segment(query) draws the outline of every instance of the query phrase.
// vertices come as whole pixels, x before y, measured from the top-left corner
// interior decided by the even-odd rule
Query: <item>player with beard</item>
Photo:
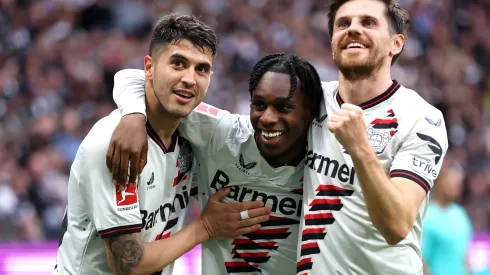
[[[415,91],[405,88],[391,78],[391,66],[402,52],[409,26],[410,20],[407,12],[401,8],[398,1],[384,0],[332,0],[329,5],[328,18],[328,27],[332,42],[333,58],[339,69],[339,81],[323,82],[323,99],[320,112],[310,128],[308,136],[308,148],[304,175],[303,218],[299,244],[297,274],[422,274],[421,241],[421,225],[428,203],[428,193],[437,177],[448,146],[447,136],[442,113],[422,99]],[[141,152],[142,143],[135,144],[134,151]]]
[[[303,237],[298,252],[298,274],[423,274],[423,267],[420,248],[422,228],[421,223],[427,208],[428,194],[440,170],[448,145],[444,120],[441,112],[422,99],[415,91],[405,88],[391,78],[391,66],[403,50],[410,20],[407,12],[401,8],[397,0],[332,0],[328,12],[328,25],[333,52],[333,58],[339,69],[339,82],[323,82],[324,100],[321,107],[321,114],[329,117],[327,124],[314,124],[309,133],[307,158],[305,168]]]
[[[291,275],[296,274],[296,253],[301,215],[302,199],[302,182],[307,130],[313,118],[317,116],[323,92],[318,74],[310,64],[297,57],[284,54],[274,54],[262,58],[255,66],[251,74],[249,90],[251,95],[250,116],[235,115],[203,103],[183,121],[178,130],[180,134],[190,141],[199,166],[197,174],[198,199],[202,209],[211,195],[221,188],[232,185],[232,191],[224,201],[229,202],[237,202],[261,200],[271,208],[270,220],[262,224],[261,230],[232,240],[214,240],[203,243],[202,264],[203,275],[228,274],[278,274]],[[133,111],[144,112],[144,102],[137,100],[141,93],[145,77],[141,70],[124,70],[116,73],[114,95],[116,103],[123,109],[131,107]],[[144,116],[136,114],[125,116],[114,134],[115,144],[130,142],[144,130]],[[114,155],[110,150],[108,154],[109,159]],[[243,212],[243,217],[247,220],[247,213]],[[122,147],[114,145],[116,151]],[[119,155],[129,155],[122,151]],[[131,120],[138,121],[135,125]]]

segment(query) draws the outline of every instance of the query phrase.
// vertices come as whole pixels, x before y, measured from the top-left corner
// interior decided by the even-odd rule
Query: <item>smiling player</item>
[[[198,164],[198,197],[201,207],[220,188],[231,186],[232,191],[224,201],[229,202],[262,201],[271,208],[270,220],[262,224],[262,229],[233,240],[213,240],[202,244],[203,275],[228,274],[276,274],[291,275],[296,274],[296,252],[301,214],[303,168],[306,145],[306,136],[309,125],[318,112],[322,91],[318,74],[310,64],[297,57],[284,54],[275,54],[264,57],[256,64],[251,75],[249,89],[251,97],[250,116],[235,115],[203,103],[183,121],[178,131],[191,142]],[[137,108],[144,107],[143,102],[136,100],[142,92],[141,86],[144,81],[144,74],[138,70],[123,70],[116,74],[114,96],[118,106],[140,112],[145,111]],[[114,135],[115,148],[120,149],[119,142],[133,143],[133,139],[143,131],[144,117],[137,114],[125,115]],[[247,213],[243,212],[243,218],[247,220]],[[113,156],[112,152],[108,152],[108,157]],[[131,137],[126,134],[130,130]]]

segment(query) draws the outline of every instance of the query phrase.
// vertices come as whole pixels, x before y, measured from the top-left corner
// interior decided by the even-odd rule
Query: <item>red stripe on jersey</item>
[[[321,185],[315,190],[318,191],[334,190],[341,191],[350,191],[350,190],[340,187],[332,185]]]
[[[317,248],[319,247],[317,242],[313,242],[315,243],[309,243],[301,245],[301,249]]]
[[[250,263],[244,262],[225,262],[225,266],[228,267],[244,267],[253,266],[249,264]]]
[[[309,214],[305,215],[305,219],[318,219],[333,218],[333,217],[332,213],[321,213],[317,214]]]
[[[298,267],[304,264],[311,263],[311,261],[312,263],[311,258],[306,258],[304,259],[303,259],[298,262],[297,263],[297,267]]]
[[[387,119],[380,119],[379,118],[375,119],[375,120],[370,123],[372,124],[385,124],[398,123],[397,118]]]
[[[308,205],[311,206],[318,204],[329,204],[327,205],[340,204],[341,202],[341,200],[339,199],[315,199]]]
[[[309,234],[320,233],[324,233],[325,229],[326,228],[310,228],[303,230],[302,235]]]

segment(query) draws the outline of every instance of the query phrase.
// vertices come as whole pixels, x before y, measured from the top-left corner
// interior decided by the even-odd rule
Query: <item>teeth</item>
[[[350,43],[349,45],[348,43],[347,49],[359,47],[360,48],[366,48],[363,44],[357,43]]]
[[[283,132],[264,132],[263,130],[262,135],[265,137],[270,138],[279,136],[283,134]]]
[[[176,91],[178,92],[174,92],[177,94],[186,98],[190,98],[193,96],[191,95],[186,93],[180,92]]]

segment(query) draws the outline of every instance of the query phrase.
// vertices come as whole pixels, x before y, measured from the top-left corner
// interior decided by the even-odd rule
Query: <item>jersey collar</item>
[[[178,135],[177,130],[172,136],[172,140],[170,145],[169,148],[167,148],[156,132],[152,127],[148,121],[147,120],[146,127],[147,133],[150,138],[157,143],[160,148],[162,149],[163,153],[167,153],[172,152],[174,151],[176,146]]]
[[[393,80],[393,82],[391,86],[383,93],[359,105],[362,109],[367,109],[375,106],[383,102],[388,99],[395,94],[396,91],[400,88],[400,84],[395,80]],[[340,107],[343,104],[344,102],[340,95],[337,88],[336,100]]]

